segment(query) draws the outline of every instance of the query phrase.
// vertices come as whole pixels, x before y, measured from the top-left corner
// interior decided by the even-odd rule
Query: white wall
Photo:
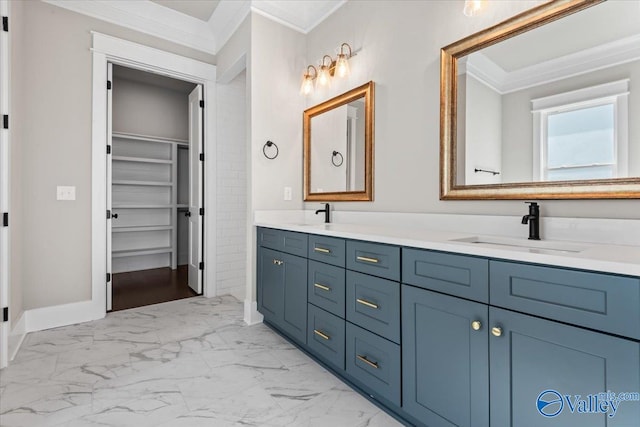
[[[501,183],[501,174],[495,175],[485,172],[475,172],[475,169],[480,169],[501,172],[502,168],[502,108],[501,95],[472,76],[466,73],[466,99],[465,106],[466,110],[465,149],[465,177],[464,184],[469,185]]]
[[[22,196],[20,217],[22,224],[14,229],[14,251],[22,245],[21,258],[30,262],[13,266],[11,285],[12,294],[22,289],[24,310],[91,299],[91,127],[91,30],[97,31],[210,63],[216,62],[212,56],[37,1],[13,2],[14,10],[21,8],[22,15],[17,19],[11,19],[13,31],[23,28],[22,36],[14,39],[15,66],[20,72],[19,78],[12,79],[12,97],[21,101],[13,112],[23,125],[13,141],[22,149],[22,157],[13,166],[12,184],[14,192]],[[64,202],[54,200],[56,185],[76,185],[77,200]]]
[[[352,76],[346,84],[335,84],[329,92],[309,99],[306,108],[370,80],[376,81],[375,169],[374,173],[375,201],[371,203],[354,202],[333,204],[339,210],[522,215],[524,207],[521,201],[439,201],[439,116],[440,48],[540,3],[536,1],[511,1],[489,2],[479,15],[469,18],[462,14],[463,1],[349,1],[307,35],[308,63],[315,63],[328,53],[335,56],[335,48],[343,42],[349,42],[354,49],[362,49],[351,61]],[[543,215],[569,217],[638,218],[637,200],[585,200],[581,201],[542,201]],[[299,174],[294,178],[302,182],[302,173],[299,164],[290,164],[290,171]],[[299,86],[304,65],[300,68],[294,82]],[[316,208],[317,204],[309,203],[304,206],[309,209]],[[292,52],[288,60],[293,63],[295,58]]]
[[[246,71],[243,71],[228,84],[217,84],[217,150],[216,154],[217,170],[217,189],[216,193],[217,217],[217,250],[216,254],[217,294],[232,294],[240,300],[244,299],[247,270],[247,160],[246,113]]]
[[[113,131],[168,138],[188,140],[189,135],[188,130],[189,121],[188,114],[188,93],[181,92],[139,82],[115,77],[113,85]]]

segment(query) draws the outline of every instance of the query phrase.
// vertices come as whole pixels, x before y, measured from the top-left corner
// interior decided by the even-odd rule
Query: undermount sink
[[[586,247],[564,242],[544,241],[524,240],[486,236],[474,236],[470,237],[449,240],[452,242],[485,245],[525,250],[534,253],[578,253],[584,251]]]

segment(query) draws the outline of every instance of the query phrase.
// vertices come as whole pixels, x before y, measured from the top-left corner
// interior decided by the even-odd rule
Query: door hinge
[[[200,216],[204,216],[204,208],[199,208],[199,214]]]
[[[106,273],[106,282],[110,282],[111,280],[111,273]]]
[[[4,307],[3,310],[2,320],[3,322],[7,322],[9,319],[9,309],[8,307]]]
[[[106,217],[107,219],[111,219],[111,210],[107,210],[106,213]]]
[[[3,221],[3,226],[5,227],[9,226],[9,214],[8,212],[4,212],[3,214],[3,218],[2,223]]]
[[[3,115],[3,128],[5,129],[9,129],[9,115],[5,115],[7,114]]]
[[[200,262],[199,265],[199,270],[204,270],[204,262]]]
[[[3,15],[2,20],[3,31],[8,32],[9,30],[9,23],[8,16],[4,16]]]
[[[107,145],[107,154],[111,154],[112,149],[111,145]]]
[[[202,108],[204,108],[205,102],[204,104],[204,100],[200,100],[199,102],[199,106]]]
[[[112,82],[108,80],[107,81],[107,90],[111,90],[112,88]]]
[[[204,153],[200,153],[199,155],[199,159],[200,161],[204,161]]]

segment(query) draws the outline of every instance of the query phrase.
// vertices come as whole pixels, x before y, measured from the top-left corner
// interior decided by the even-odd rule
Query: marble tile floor
[[[174,427],[277,426],[386,427],[400,424],[343,383],[306,355],[264,325],[247,326],[242,322],[243,305],[232,296],[209,298],[197,297],[112,313],[100,320],[28,334],[14,362],[0,372],[0,423],[1,427],[36,426],[142,426]]]

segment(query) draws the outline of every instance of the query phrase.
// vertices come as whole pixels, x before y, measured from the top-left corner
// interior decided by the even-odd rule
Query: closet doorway
[[[107,126],[108,131],[107,182],[107,311],[114,311],[180,299],[202,294],[203,202],[203,98],[201,85],[108,63]]]

